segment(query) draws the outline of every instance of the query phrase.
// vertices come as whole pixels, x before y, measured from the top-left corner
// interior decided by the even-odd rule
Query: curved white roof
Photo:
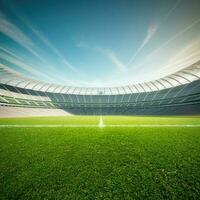
[[[105,87],[99,88],[101,87],[95,88],[77,87],[73,87],[55,84],[51,84],[46,82],[39,81],[28,78],[14,71],[7,68],[0,64],[0,83],[9,85],[21,88],[34,90],[46,92],[61,93],[67,94],[86,95],[107,95],[122,94],[135,93],[155,91],[169,88],[174,87],[192,82],[200,79],[200,61],[197,62],[175,73],[165,77],[152,81],[141,83],[129,85],[118,87]]]

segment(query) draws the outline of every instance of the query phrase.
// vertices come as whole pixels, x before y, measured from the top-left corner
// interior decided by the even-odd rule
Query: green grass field
[[[53,117],[30,118],[0,119],[0,195],[0,199],[70,199],[139,199],[189,199],[200,199],[200,127],[108,127],[98,128],[99,117],[77,117]],[[200,117],[125,117],[105,116],[103,119],[105,125],[128,125],[133,124],[137,125],[146,124],[181,124],[200,125]],[[17,127],[1,127],[1,125],[14,125],[83,124],[97,125],[97,127]]]

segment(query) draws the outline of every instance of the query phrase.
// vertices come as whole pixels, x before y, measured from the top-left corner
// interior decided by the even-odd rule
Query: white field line
[[[9,125],[5,124],[7,125],[0,125],[0,128],[55,128],[70,127],[76,127],[74,128],[79,127],[98,127],[98,125],[86,124],[56,124],[52,125],[48,124],[40,124],[26,125],[8,124]]]
[[[144,127],[200,127],[200,124],[126,124],[128,125],[124,124],[119,125],[115,124],[112,124],[114,125],[106,125],[109,127],[137,127],[135,128]]]
[[[0,124],[0,128],[64,128],[66,127],[73,128],[86,127],[84,128],[91,127],[97,127],[101,128],[106,127],[112,127],[129,128],[138,128],[161,127],[182,127],[187,128],[200,127],[200,124],[126,124],[115,124],[107,125],[103,124],[103,126],[90,124],[56,124],[52,125],[46,124],[29,124],[25,125],[15,124]]]
[[[103,119],[102,115],[101,117],[100,115],[99,124],[99,128],[104,128],[105,126]]]

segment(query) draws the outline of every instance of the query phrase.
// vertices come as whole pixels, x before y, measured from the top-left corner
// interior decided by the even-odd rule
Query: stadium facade
[[[52,84],[30,79],[0,65],[0,107],[2,115],[9,112],[9,110],[28,110],[42,110],[43,113],[55,113],[59,110],[58,115],[68,113],[68,114],[89,115],[169,115],[200,114],[200,61],[170,75],[153,81],[119,87],[91,88],[72,87]]]

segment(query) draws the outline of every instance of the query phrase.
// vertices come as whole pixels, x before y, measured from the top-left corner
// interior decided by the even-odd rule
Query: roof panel
[[[173,87],[184,84],[200,79],[200,61],[178,72],[166,77],[157,80],[144,83],[141,83],[124,86],[123,87],[91,88],[72,87],[61,85],[51,84],[36,80],[30,79],[12,71],[0,65],[0,83],[22,88],[30,89],[38,91],[48,92],[63,93],[75,94],[88,95],[107,95],[124,94],[131,93],[146,92],[160,90],[167,88]]]

